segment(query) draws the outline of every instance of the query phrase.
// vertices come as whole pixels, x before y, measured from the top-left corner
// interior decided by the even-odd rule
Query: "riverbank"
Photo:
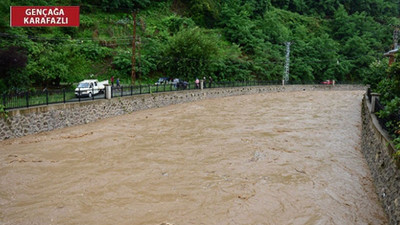
[[[395,149],[391,141],[391,137],[380,125],[374,113],[371,113],[371,105],[366,96],[363,100],[362,109],[362,150],[371,170],[378,195],[390,220],[390,224],[396,225],[400,224],[400,159],[394,157]]]
[[[139,111],[86,124],[3,141],[0,153],[0,208],[3,224],[103,224],[158,225],[164,222],[175,224],[380,224],[387,224],[386,216],[376,194],[368,166],[360,150],[361,128],[361,101],[364,91],[299,91],[295,92],[266,93],[218,98]]]
[[[289,85],[285,86],[277,85],[269,85],[267,86],[258,86],[225,88],[215,88],[211,89],[169,92],[113,98],[109,100],[103,99],[93,101],[62,104],[58,104],[21,109],[16,109],[7,111],[7,119],[0,119],[0,141],[6,139],[20,137],[28,135],[77,125],[90,123],[101,119],[108,118],[146,109],[162,107],[170,105],[179,104],[207,99],[231,96],[247,95],[259,93],[289,92],[298,91],[318,91],[322,90],[326,91],[351,90],[366,90],[366,86],[356,85]]]

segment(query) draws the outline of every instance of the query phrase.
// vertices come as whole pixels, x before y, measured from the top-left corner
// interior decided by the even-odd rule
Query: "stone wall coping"
[[[161,92],[157,93],[145,94],[126,96],[120,97],[115,97],[111,99],[99,99],[74,102],[58,103],[53,104],[45,105],[32,106],[28,108],[19,108],[7,110],[8,116],[13,116],[29,114],[34,113],[41,113],[55,110],[64,109],[68,109],[79,108],[83,106],[98,105],[96,104],[107,102],[119,101],[121,98],[126,99],[146,98],[150,96],[161,96],[172,93],[170,92]],[[190,94],[194,92],[202,92],[199,90],[194,90],[186,93]],[[185,91],[174,91],[174,93],[185,93]]]
[[[392,138],[386,130],[382,128],[378,121],[377,116],[373,113],[367,113],[374,126],[373,127],[375,131],[375,132],[380,138],[381,143],[385,146],[387,147],[388,151],[392,158],[396,163],[397,168],[400,169],[400,160],[393,157],[393,154],[396,152],[395,147],[393,144],[393,140]],[[365,93],[363,100],[364,103],[368,109],[368,112],[371,112],[372,105],[371,104],[367,99],[368,98],[366,94]]]

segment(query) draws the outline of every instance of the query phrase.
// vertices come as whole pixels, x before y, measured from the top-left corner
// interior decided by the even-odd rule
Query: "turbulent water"
[[[88,124],[0,142],[0,224],[120,224],[157,225],[168,223],[176,225],[199,224],[231,225],[286,224],[335,224],[339,225],[356,224],[387,224],[387,220],[374,189],[368,167],[360,151],[360,106],[363,92],[357,91],[327,92],[308,92],[272,93],[216,99],[137,112]]]

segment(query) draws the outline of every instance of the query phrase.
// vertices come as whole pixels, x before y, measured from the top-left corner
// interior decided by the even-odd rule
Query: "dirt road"
[[[308,92],[272,93],[216,99],[137,112],[130,114],[93,123],[0,142],[0,224],[117,224],[158,225],[165,222],[177,225],[200,224],[231,225],[286,224],[387,224],[387,219],[375,193],[368,167],[360,151],[360,106],[363,92],[357,91],[327,92]]]

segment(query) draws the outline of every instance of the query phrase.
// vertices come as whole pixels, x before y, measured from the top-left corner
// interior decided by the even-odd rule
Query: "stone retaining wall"
[[[376,189],[380,199],[392,225],[400,225],[400,164],[399,159],[393,158],[394,148],[390,142],[390,138],[386,131],[382,129],[377,120],[375,115],[370,113],[371,105],[365,96],[363,101],[362,110],[362,141],[361,139],[363,153],[369,165],[374,181]]]
[[[230,96],[253,94],[267,92],[298,91],[329,90],[365,90],[365,86],[357,85],[338,85],[334,86],[320,85],[288,85],[286,86],[273,85],[269,86],[260,86],[210,89],[157,93],[151,94],[130,96],[119,98],[114,98],[109,100],[103,99],[99,100],[73,103],[58,104],[21,109],[7,111],[8,119],[0,118],[0,140],[8,139],[51,130],[92,122],[101,119],[124,114],[140,110],[200,100],[205,99]]]

